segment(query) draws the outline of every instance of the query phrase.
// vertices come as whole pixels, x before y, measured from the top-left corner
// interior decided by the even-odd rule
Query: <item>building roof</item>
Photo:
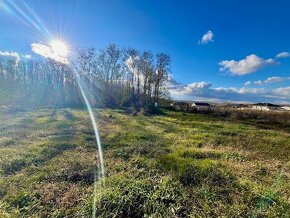
[[[281,107],[281,106],[269,103],[257,103],[252,105],[257,106],[273,107]]]
[[[236,107],[240,108],[244,107],[245,108],[249,108],[249,105],[247,104],[237,104]]]
[[[171,105],[177,106],[188,105],[188,103],[184,102],[172,102]]]
[[[192,103],[195,104],[197,106],[210,106],[210,104],[203,102],[196,102]]]

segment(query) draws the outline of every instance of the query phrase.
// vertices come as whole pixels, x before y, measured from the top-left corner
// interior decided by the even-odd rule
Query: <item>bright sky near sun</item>
[[[174,98],[196,100],[229,101],[265,101],[281,103],[290,103],[290,34],[290,1],[286,0],[267,1],[263,0],[225,0],[221,1],[211,0],[204,1],[186,0],[102,0],[0,0],[0,56],[10,55],[16,58],[35,57],[39,55],[52,58],[65,63],[68,50],[72,48],[100,48],[112,42],[124,47],[132,47],[142,50],[151,50],[155,52],[166,52],[172,56],[172,69],[173,79],[167,84]]]

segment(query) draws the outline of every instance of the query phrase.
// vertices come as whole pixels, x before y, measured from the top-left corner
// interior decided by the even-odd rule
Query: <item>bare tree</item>
[[[22,61],[0,58],[0,85],[2,89],[6,89],[6,93],[11,93],[11,97],[0,99],[0,103],[4,101],[14,103],[21,102],[46,106],[81,106],[82,102],[76,78],[74,77],[75,73],[80,75],[85,84],[86,88],[97,101],[101,105],[112,106],[127,105],[125,106],[133,105],[141,107],[152,102],[152,99],[157,102],[162,94],[162,85],[170,69],[171,60],[169,56],[162,53],[155,56],[149,51],[140,52],[134,48],[124,49],[120,49],[116,44],[110,44],[104,48],[97,51],[96,49],[79,50],[71,65],[76,67],[76,68],[61,64],[51,60],[34,60]],[[22,95],[12,94],[16,91]]]
[[[160,94],[160,88],[162,84],[167,78],[167,76],[170,71],[171,59],[169,55],[162,53],[156,55],[157,62],[156,65],[156,74],[154,78],[154,83],[155,81],[154,88],[154,101],[158,103]]]

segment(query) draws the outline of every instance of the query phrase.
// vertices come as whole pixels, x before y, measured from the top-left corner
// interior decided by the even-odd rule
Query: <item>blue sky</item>
[[[92,47],[100,48],[111,42],[118,44],[123,47],[132,47],[142,50],[151,50],[155,52],[165,52],[171,55],[173,79],[169,83],[169,91],[174,98],[196,100],[229,101],[268,101],[280,103],[290,103],[290,58],[288,52],[290,52],[290,1],[286,0],[265,1],[259,0],[228,0],[220,1],[210,0],[206,1],[182,0],[175,1],[163,0],[69,0],[8,0],[0,0],[0,50],[4,56],[8,52],[34,55],[30,48],[32,43],[45,43],[52,38],[61,38],[73,47],[87,48]],[[201,42],[203,35],[205,40]]]

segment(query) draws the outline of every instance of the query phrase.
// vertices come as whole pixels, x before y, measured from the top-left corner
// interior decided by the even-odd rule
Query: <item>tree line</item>
[[[94,106],[104,107],[127,106],[143,107],[159,101],[159,99],[166,96],[166,90],[164,84],[170,71],[171,61],[170,56],[164,53],[154,54],[150,51],[145,51],[141,52],[132,48],[121,48],[115,44],[110,44],[99,50],[94,49],[80,50],[75,51],[73,57],[70,58],[68,65],[58,63],[52,60],[17,60],[10,58],[1,58],[0,63],[0,105],[17,104],[21,105],[42,106],[77,107],[83,106],[83,100],[79,90],[78,81],[83,86],[91,101]]]

